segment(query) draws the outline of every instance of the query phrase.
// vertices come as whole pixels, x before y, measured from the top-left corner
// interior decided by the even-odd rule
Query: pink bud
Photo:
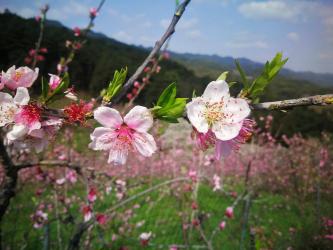
[[[35,49],[30,49],[29,52],[29,56],[33,57],[35,55],[36,51]]]
[[[91,7],[89,13],[91,18],[92,18],[96,17],[98,12],[97,13],[97,9],[93,7],[92,9]]]
[[[133,97],[134,96],[130,93],[129,93],[125,96],[129,99],[127,100],[131,100]]]
[[[224,230],[226,226],[226,222],[224,221],[222,221],[219,225],[220,230],[223,231]]]
[[[160,65],[159,67],[158,65],[156,68],[156,73],[159,73],[161,69]]]
[[[42,53],[47,53],[48,51],[48,49],[44,47],[42,49],[41,47],[39,51]]]
[[[143,83],[148,83],[149,81],[150,80],[146,77],[143,77],[142,80]]]
[[[152,70],[151,69],[148,65],[147,67],[144,68],[144,72],[146,73]]]
[[[132,94],[135,96],[137,94],[138,90],[139,89],[133,88],[132,90]]]
[[[106,215],[102,214],[97,214],[96,217],[97,222],[101,225],[107,224],[106,223],[107,219]]]
[[[191,208],[194,210],[198,209],[198,206],[196,202],[192,202]]]
[[[91,187],[88,194],[88,201],[92,203],[95,202],[96,198],[97,200],[97,195],[96,195],[97,193],[95,188],[93,187]]]
[[[81,31],[79,27],[76,27],[72,30],[74,31],[74,35],[78,37],[79,35],[80,37]]]
[[[229,218],[233,218],[233,207],[227,207],[225,213],[225,215]]]
[[[164,52],[163,54],[163,58],[166,60],[170,58],[170,54],[168,52]]]
[[[140,83],[137,81],[134,82],[134,87],[139,88],[140,87]]]
[[[30,64],[32,60],[30,57],[25,57],[24,61],[26,65],[27,64]]]
[[[35,20],[38,22],[42,21],[41,20],[41,16],[37,15],[39,16],[35,16]]]

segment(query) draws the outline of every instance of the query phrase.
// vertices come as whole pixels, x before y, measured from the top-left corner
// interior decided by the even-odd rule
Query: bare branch
[[[302,106],[307,106],[316,105],[320,106],[333,104],[333,94],[327,94],[325,95],[318,95],[306,97],[295,99],[283,100],[281,101],[267,102],[255,104],[251,104],[251,107],[256,110],[280,110],[292,108]]]
[[[182,16],[186,8],[186,7],[190,2],[190,0],[186,0],[181,4],[180,4],[175,13],[169,26],[166,31],[163,35],[160,40],[155,43],[155,46],[148,56],[144,61],[137,69],[135,73],[130,77],[123,87],[121,91],[116,97],[113,102],[107,103],[107,106],[111,106],[115,103],[119,102],[121,98],[125,95],[129,88],[133,85],[135,80],[141,75],[144,70],[144,69],[149,63],[158,53],[163,45],[168,39],[175,31],[175,27]]]

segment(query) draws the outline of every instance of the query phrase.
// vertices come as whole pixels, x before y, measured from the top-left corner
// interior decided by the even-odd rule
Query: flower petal
[[[9,104],[13,103],[13,98],[10,94],[2,92],[0,92],[0,105],[7,104]]]
[[[30,98],[27,88],[23,87],[18,87],[16,93],[15,97],[14,98],[14,103],[18,105],[27,105],[29,103],[30,99]]]
[[[153,123],[153,118],[151,113],[146,107],[140,106],[136,106],[130,110],[124,118],[124,122],[131,128],[139,132],[146,132],[152,127]]]
[[[223,80],[219,80],[217,81],[213,81],[208,84],[202,96],[204,99],[210,102],[219,102],[224,97],[229,97],[229,88],[227,83]]]
[[[7,133],[7,139],[11,141],[17,140],[18,139],[22,137],[27,134],[29,129],[24,125],[16,125],[18,124],[14,125],[11,131]]]
[[[96,120],[105,127],[115,129],[119,127],[123,124],[123,120],[121,116],[118,111],[112,108],[106,107],[98,107],[94,112],[94,119]]]
[[[108,161],[108,163],[113,163],[119,165],[124,165],[126,163],[128,155],[128,151],[126,150],[110,150]]]
[[[89,145],[89,149],[90,148],[94,150],[109,150],[112,146],[114,142],[113,139],[115,139],[117,135],[117,133],[115,133],[113,129],[109,128],[101,127],[97,127],[90,136],[92,141]]]
[[[186,105],[187,115],[191,123],[197,130],[198,131],[202,133],[207,133],[209,126],[204,115],[205,110],[206,108],[202,99],[203,98],[193,98],[191,102]]]
[[[217,138],[218,139],[224,141],[230,140],[236,137],[239,133],[242,127],[242,122],[238,123],[230,124],[219,122],[213,123],[212,130]]]
[[[243,121],[250,113],[250,108],[246,100],[241,98],[233,98],[231,97],[227,99],[223,108],[223,112],[227,115],[224,121],[227,123],[238,123]]]
[[[134,141],[133,143],[135,147],[138,151],[141,154],[146,157],[150,157],[157,149],[157,147],[154,139],[153,136],[147,133],[134,133]]]

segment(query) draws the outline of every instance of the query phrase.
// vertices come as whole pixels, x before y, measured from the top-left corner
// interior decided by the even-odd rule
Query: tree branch
[[[144,70],[144,69],[149,63],[158,53],[163,45],[168,39],[175,31],[175,27],[182,16],[186,8],[186,7],[190,2],[190,0],[185,0],[182,4],[181,3],[175,12],[175,13],[169,26],[159,41],[156,42],[154,47],[153,49],[148,56],[144,61],[137,69],[135,73],[130,77],[123,87],[119,94],[115,97],[114,101],[107,103],[106,106],[111,106],[115,103],[118,103],[123,96],[125,95],[129,88],[133,85],[135,80],[141,75]]]
[[[295,99],[283,100],[281,101],[267,102],[255,104],[251,104],[251,107],[256,110],[280,110],[292,108],[301,106],[305,106],[318,105],[318,106],[327,105],[333,104],[333,94],[328,94],[324,95],[318,95],[306,97]]]
[[[14,165],[9,155],[3,142],[4,141],[2,136],[0,134],[0,156],[2,159],[2,163],[4,170],[5,175],[4,177],[2,190],[1,188],[0,193],[0,223],[2,220],[3,216],[5,213],[9,205],[10,201],[11,198],[15,196],[15,190],[17,182],[18,174],[18,170]]]

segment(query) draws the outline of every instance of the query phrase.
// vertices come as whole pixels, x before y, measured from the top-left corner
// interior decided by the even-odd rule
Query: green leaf
[[[244,86],[244,89],[248,89],[250,86],[247,79],[245,72],[238,61],[239,60],[235,60],[235,63],[238,71],[239,71],[241,78],[242,81]]]
[[[226,71],[222,73],[217,79],[218,80],[222,80],[226,81],[226,79],[229,73],[229,71]]]
[[[42,79],[42,99],[45,101],[47,98],[49,90],[49,84],[46,80],[45,82],[43,76]]]
[[[288,60],[288,58],[283,60],[282,59],[283,56],[282,53],[277,53],[275,57],[269,62],[270,61],[267,61],[264,67],[264,69],[260,76],[255,79],[252,84],[248,90],[248,94],[250,98],[254,101],[259,101],[259,100],[258,96],[261,95],[270,82],[274,79],[281,69],[285,64]]]
[[[123,84],[124,84],[127,74],[127,66],[126,68],[122,68],[119,72],[117,69],[114,73],[114,75],[112,81],[110,81],[109,85],[103,96],[103,99],[108,102],[121,90]]]
[[[176,7],[178,7],[180,3],[179,0],[175,0]]]
[[[155,107],[151,109],[151,110],[156,118],[169,122],[175,123],[179,121],[177,119],[183,116],[184,108],[185,110],[186,102],[187,98],[176,98],[177,91],[175,83],[172,83],[163,91],[159,98]]]
[[[158,106],[165,107],[166,107],[174,102],[176,95],[177,91],[176,89],[176,85],[175,83],[171,83],[162,93],[159,98],[156,105]]]

